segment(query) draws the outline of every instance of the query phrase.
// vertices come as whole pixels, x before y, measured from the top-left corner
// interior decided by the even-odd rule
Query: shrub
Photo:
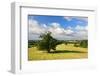
[[[82,40],[80,43],[80,47],[87,48],[88,46],[88,40]]]

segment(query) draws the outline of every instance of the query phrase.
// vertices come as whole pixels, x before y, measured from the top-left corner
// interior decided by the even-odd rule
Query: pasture
[[[38,50],[36,46],[34,47],[28,48],[28,59],[29,61],[38,60],[50,60],[63,59],[79,59],[88,58],[88,48],[76,47],[75,48],[74,44],[66,44],[68,45],[64,44],[60,44],[59,46],[58,44],[55,51],[51,50],[53,52],[49,53],[46,51],[42,50]]]

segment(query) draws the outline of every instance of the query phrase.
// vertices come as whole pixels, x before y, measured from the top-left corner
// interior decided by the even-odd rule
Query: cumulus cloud
[[[46,25],[42,24],[44,25],[40,25],[36,20],[29,20],[29,32],[35,34],[40,34],[45,32],[46,31],[45,27],[46,29]]]
[[[78,25],[74,28],[70,27],[64,28],[62,28],[60,24],[55,22],[51,23],[47,26],[46,24],[41,24],[37,21],[35,20],[31,20],[30,18],[29,23],[29,40],[36,40],[41,39],[39,37],[41,34],[46,32],[49,31],[51,32],[53,37],[61,40],[68,40],[66,39],[70,40],[74,39],[72,40],[77,39],[75,40],[80,39],[87,39],[87,26],[85,27]]]
[[[66,21],[71,21],[72,19],[73,18],[69,16],[65,16],[64,19],[68,20]]]
[[[73,17],[76,18],[78,20],[87,22],[88,20],[88,18],[86,17]]]
[[[44,25],[39,25],[39,23],[35,20],[31,20],[30,18],[29,22],[29,26],[28,24],[29,28],[29,40],[35,39],[39,39],[39,35],[43,33],[45,33],[46,29],[45,30],[46,26],[47,25],[42,24]]]
[[[88,20],[88,18],[86,17],[74,17],[68,16],[64,16],[64,19],[68,20],[66,21],[71,21],[72,19],[76,19],[80,21],[80,22],[83,21],[87,22]]]
[[[74,28],[77,30],[88,30],[88,27],[86,26],[82,26],[78,25]]]
[[[68,29],[66,29],[62,28],[60,24],[58,23],[51,23],[51,25],[48,30],[48,31],[52,32],[52,35],[57,38],[59,36],[64,35],[65,36],[69,34],[72,34],[74,32],[72,30]],[[63,37],[64,36],[62,36],[62,37]]]
[[[76,30],[74,35],[77,35],[74,37],[77,37],[77,39],[87,39],[88,37],[88,27],[86,26],[82,26],[78,25],[75,27],[75,31]]]

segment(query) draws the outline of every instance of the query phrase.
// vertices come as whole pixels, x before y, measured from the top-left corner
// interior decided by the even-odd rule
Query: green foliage
[[[75,40],[74,45],[76,47],[80,47],[80,44],[81,40]]]
[[[36,41],[30,40],[28,42],[28,48],[34,47],[37,46],[37,42],[39,41],[34,40]]]
[[[79,43],[75,43],[74,45],[75,47],[79,47],[80,46]]]
[[[88,46],[88,40],[82,40],[80,43],[80,47],[87,48]]]
[[[56,50],[56,46],[59,44],[60,44],[62,43],[51,36],[51,32],[47,32],[47,33],[41,35],[40,38],[43,39],[39,41],[38,44],[38,48],[41,50],[45,50],[49,52],[49,54],[51,49]]]
[[[74,44],[75,47],[80,47],[87,48],[88,46],[88,40],[76,40],[76,42]]]

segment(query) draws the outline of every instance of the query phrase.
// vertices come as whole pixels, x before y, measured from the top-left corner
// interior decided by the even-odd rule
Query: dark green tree
[[[56,39],[51,36],[51,32],[47,32],[44,34],[40,35],[40,38],[43,39],[39,41],[38,44],[38,48],[41,50],[46,50],[49,54],[51,51],[50,52],[51,49],[56,50],[56,46],[59,44],[61,44],[61,42],[60,41]]]
[[[80,43],[80,47],[87,48],[88,46],[88,40],[82,40]]]

